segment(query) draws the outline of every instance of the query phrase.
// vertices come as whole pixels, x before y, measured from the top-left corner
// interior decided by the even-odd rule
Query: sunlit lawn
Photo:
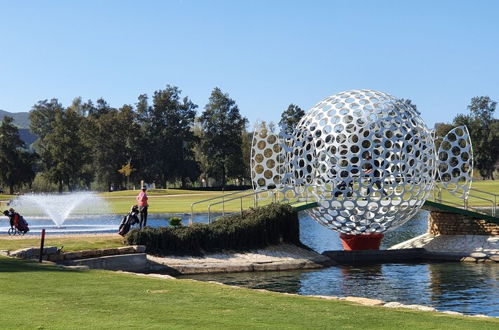
[[[326,329],[498,329],[499,320],[453,316],[435,313],[362,306],[342,301],[337,301],[251,290],[189,280],[167,280],[106,271],[91,270],[87,271],[71,270],[19,260],[0,257],[0,278],[3,288],[0,292],[1,329],[169,329],[186,328],[209,329]]]
[[[96,236],[78,235],[78,237],[52,237],[51,235],[47,235],[45,241],[45,246],[51,246],[64,247],[62,251],[66,252],[107,248],[113,248],[123,246],[123,238],[116,234],[117,235]],[[9,250],[11,251],[23,248],[34,247],[39,247],[40,243],[40,238],[38,236],[13,237],[5,235],[0,235],[0,250]]]
[[[150,213],[191,213],[191,204],[205,199],[209,199],[224,196],[228,199],[251,193],[250,191],[236,193],[232,192],[183,190],[178,189],[155,189],[147,191],[150,197]],[[139,191],[137,190],[129,190],[125,191],[121,191],[101,193],[99,195],[105,198],[109,204],[112,212],[120,214],[128,213],[131,205],[136,204],[135,197]],[[499,194],[499,180],[478,180],[473,182],[472,188],[495,194]],[[241,208],[241,200],[237,199],[223,204],[214,205],[210,208],[212,212],[222,212],[222,208],[227,212],[238,212]],[[472,191],[470,196],[469,203],[470,206],[491,206],[491,202],[480,199],[473,196],[494,200],[493,197],[481,192]],[[206,213],[210,204],[222,201],[222,197],[218,199],[194,205],[194,213]],[[444,190],[442,192],[442,200],[452,203],[456,203],[462,205],[463,201]],[[246,209],[256,204],[253,196],[242,198],[242,208]],[[258,200],[258,205],[263,205],[271,202],[271,198]],[[9,195],[2,195],[0,198],[5,201],[15,197]],[[6,204],[2,204],[0,207],[5,208]],[[499,203],[498,199],[495,203]]]

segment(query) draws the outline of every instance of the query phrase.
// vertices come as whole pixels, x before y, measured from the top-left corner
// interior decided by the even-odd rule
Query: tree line
[[[0,126],[0,179],[3,185],[9,188],[10,193],[23,188],[42,190],[72,191],[79,189],[89,189],[106,190],[111,187],[121,189],[141,180],[164,188],[168,183],[175,183],[184,188],[197,182],[202,182],[224,187],[230,182],[240,184],[249,183],[250,174],[249,163],[252,133],[247,131],[248,120],[241,115],[237,103],[219,88],[214,88],[200,116],[196,116],[198,107],[176,86],[167,85],[165,89],[155,91],[151,98],[146,94],[139,95],[136,105],[126,104],[119,108],[113,108],[103,99],[84,102],[78,96],[69,107],[65,107],[56,99],[38,101],[30,111],[30,130],[38,137],[30,151],[19,137],[19,132],[11,117],[5,117]],[[292,104],[282,115],[283,124],[293,125],[305,113],[298,107]]]
[[[214,88],[200,116],[196,116],[198,107],[176,86],[167,85],[165,89],[155,91],[151,98],[146,94],[139,95],[136,104],[113,108],[103,99],[84,102],[79,96],[66,108],[56,99],[38,101],[30,111],[30,129],[38,138],[29,149],[20,138],[18,130],[11,117],[5,117],[0,125],[0,180],[2,185],[9,188],[9,193],[25,188],[45,191],[56,190],[60,192],[81,189],[107,190],[111,187],[121,189],[143,180],[164,188],[168,183],[175,183],[184,188],[202,181],[206,184],[224,187],[229,183],[241,185],[250,182],[250,160],[252,132],[248,132],[248,120],[241,115],[237,103],[219,88]],[[465,124],[469,129],[474,151],[474,166],[483,178],[493,179],[494,167],[499,158],[499,120],[493,118],[497,103],[487,96],[473,97],[468,108],[470,114],[460,114],[450,123],[439,123],[435,125],[435,136],[443,137],[451,128]],[[280,124],[289,132],[305,114],[299,106],[292,104],[281,114]],[[402,101],[418,112],[416,106],[409,99]]]
[[[499,120],[494,118],[494,113],[498,104],[487,96],[473,97],[468,107],[469,114],[459,114],[453,119],[452,123],[437,123],[435,126],[435,135],[438,137],[443,137],[452,129],[458,126],[465,125],[468,129],[472,143],[474,167],[483,179],[494,179],[494,172],[496,169],[496,165],[499,160]]]

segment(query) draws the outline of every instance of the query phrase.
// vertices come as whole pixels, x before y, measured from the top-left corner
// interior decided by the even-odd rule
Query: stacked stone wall
[[[475,219],[468,216],[452,213],[430,211],[429,220],[428,233],[434,235],[499,235],[499,225],[484,221],[486,220]]]

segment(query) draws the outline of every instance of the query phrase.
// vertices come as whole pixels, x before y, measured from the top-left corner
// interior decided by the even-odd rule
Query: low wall
[[[70,260],[62,262],[64,265],[73,266],[86,266],[92,269],[119,270],[133,272],[141,272],[146,271],[148,267],[146,255],[145,253],[136,253],[132,254],[113,255],[94,258],[81,259],[77,260]]]
[[[487,222],[485,220],[475,219],[468,216],[452,213],[435,211],[431,211],[429,217],[428,233],[432,235],[499,235],[499,225]]]

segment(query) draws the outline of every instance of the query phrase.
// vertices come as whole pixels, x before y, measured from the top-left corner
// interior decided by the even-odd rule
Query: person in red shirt
[[[142,187],[141,191],[136,198],[136,199],[138,203],[140,216],[139,228],[141,228],[145,227],[147,222],[148,208],[148,197],[146,193],[146,187]]]

